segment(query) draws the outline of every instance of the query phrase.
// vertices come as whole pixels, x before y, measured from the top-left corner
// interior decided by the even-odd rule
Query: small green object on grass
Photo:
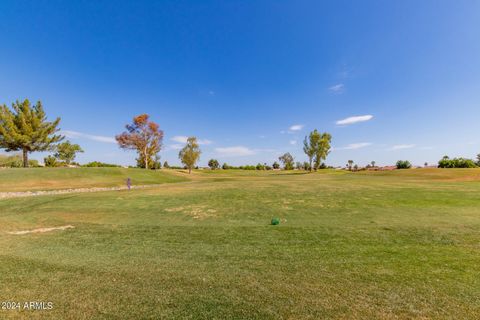
[[[279,225],[280,223],[280,219],[278,218],[272,218],[271,223],[271,225]]]

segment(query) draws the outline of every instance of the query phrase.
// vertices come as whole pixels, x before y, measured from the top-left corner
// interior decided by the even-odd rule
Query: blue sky
[[[478,125],[480,117],[480,1],[147,1],[5,1],[0,1],[0,103],[10,104],[17,99],[41,100],[51,118],[62,117],[61,127],[70,140],[79,144],[87,151],[78,157],[80,163],[95,160],[125,164],[135,164],[135,153],[122,151],[112,141],[135,114],[149,113],[165,132],[162,160],[178,163],[177,155],[184,136],[195,135],[202,141],[202,166],[211,158],[234,165],[262,162],[272,163],[281,153],[291,152],[299,162],[305,160],[301,144],[304,136],[314,128],[332,133],[334,149],[326,162],[331,165],[344,165],[349,158],[363,166],[373,160],[380,164],[391,164],[400,159],[407,159],[415,164],[434,163],[443,155],[473,157],[480,152]]]

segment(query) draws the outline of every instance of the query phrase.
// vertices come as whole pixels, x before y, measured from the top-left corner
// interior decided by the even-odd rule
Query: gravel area
[[[114,191],[127,190],[128,188],[124,186],[120,187],[104,187],[82,188],[70,189],[54,190],[36,191],[14,192],[0,192],[0,200],[3,199],[15,198],[28,197],[48,195],[57,195],[75,193],[99,192],[106,191]],[[155,187],[160,185],[158,184],[154,184],[150,185],[146,185],[132,186],[131,189],[141,189]]]

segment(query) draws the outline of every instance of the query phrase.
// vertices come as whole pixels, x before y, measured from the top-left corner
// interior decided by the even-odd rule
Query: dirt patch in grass
[[[194,219],[198,219],[202,220],[206,218],[216,217],[216,214],[217,210],[209,208],[205,205],[193,205],[189,206],[169,208],[166,208],[165,211],[170,212],[180,212],[188,215],[194,218]]]
[[[67,225],[63,226],[55,227],[44,228],[40,228],[29,230],[17,231],[7,232],[8,234],[17,235],[21,235],[35,233],[43,233],[60,230],[72,229],[75,228],[73,225]]]

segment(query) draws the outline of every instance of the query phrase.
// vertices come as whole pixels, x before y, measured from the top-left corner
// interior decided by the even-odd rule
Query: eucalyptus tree
[[[163,137],[163,131],[159,129],[159,124],[149,120],[149,115],[145,114],[141,114],[133,118],[133,124],[126,124],[126,131],[115,137],[118,143],[120,148],[125,149],[136,150],[139,155],[137,162],[140,166],[146,169],[153,168],[158,161],[159,161],[158,154],[161,150]]]
[[[310,132],[309,136],[305,136],[303,144],[304,144],[303,151],[307,156],[309,160],[309,170],[312,171],[313,169],[317,170],[321,165],[322,161],[325,160],[329,153],[330,153],[332,136],[328,132],[320,133],[315,129],[314,131]]]
[[[189,137],[185,146],[185,147],[180,150],[179,154],[179,158],[184,165],[186,166],[189,171],[190,174],[193,167],[194,168],[197,161],[199,160],[201,152],[196,137]]]

